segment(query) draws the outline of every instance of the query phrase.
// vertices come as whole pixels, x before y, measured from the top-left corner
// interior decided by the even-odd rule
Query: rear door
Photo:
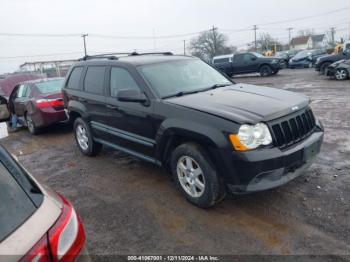
[[[80,93],[78,99],[85,107],[89,115],[90,124],[97,123],[103,124],[107,124],[108,120],[107,112],[105,91],[106,79],[106,66],[88,66],[85,70],[85,75],[83,81],[83,90],[85,91]],[[94,136],[97,137],[104,137],[105,133],[93,128]]]

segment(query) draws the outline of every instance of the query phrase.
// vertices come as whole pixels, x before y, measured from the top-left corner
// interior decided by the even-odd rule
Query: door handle
[[[114,109],[114,110],[120,108],[117,106],[115,106],[107,104],[107,108]]]

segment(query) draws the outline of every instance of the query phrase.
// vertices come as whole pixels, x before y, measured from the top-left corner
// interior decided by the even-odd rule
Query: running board
[[[134,151],[120,146],[106,141],[101,139],[94,138],[94,141],[98,143],[102,144],[115,149],[126,153],[143,160],[150,162],[159,166],[162,166],[162,163],[154,158],[150,157],[140,153]]]

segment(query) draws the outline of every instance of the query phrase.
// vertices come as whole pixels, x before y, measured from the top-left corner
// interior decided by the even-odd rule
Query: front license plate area
[[[303,157],[303,162],[307,162],[315,157],[320,151],[320,143],[321,142],[317,141],[316,142],[304,148]]]

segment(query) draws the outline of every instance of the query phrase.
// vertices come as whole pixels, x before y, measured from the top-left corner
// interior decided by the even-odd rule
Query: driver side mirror
[[[118,101],[125,102],[132,102],[141,103],[145,105],[149,105],[149,103],[148,99],[144,93],[139,90],[135,89],[123,89],[119,91],[118,90],[117,97]]]

